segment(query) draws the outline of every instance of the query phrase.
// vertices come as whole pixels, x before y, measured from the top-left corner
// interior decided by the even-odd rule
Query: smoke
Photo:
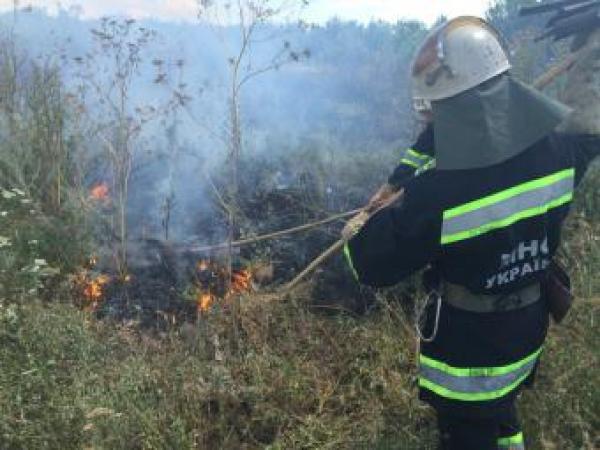
[[[278,185],[294,185],[302,175],[290,169],[288,155],[312,149],[315,168],[323,161],[334,161],[334,154],[379,154],[408,144],[414,133],[414,125],[409,105],[407,70],[412,50],[424,32],[424,25],[412,21],[396,24],[376,23],[365,26],[334,21],[325,26],[302,29],[292,25],[264,25],[243,69],[253,70],[268,66],[282,49],[291,48],[307,56],[256,77],[245,85],[241,96],[244,154],[248,163],[266,158],[281,165],[272,169],[279,177]],[[147,20],[137,24],[158,33],[142,56],[145,62],[139,68],[131,94],[131,105],[158,105],[178,90],[190,98],[185,107],[148,125],[136,145],[128,213],[131,236],[162,239],[166,236],[167,219],[170,240],[220,240],[223,236],[201,227],[219,214],[213,182],[223,173],[228,153],[227,133],[230,60],[235,54],[239,37],[235,28],[216,28],[192,23],[168,23]],[[63,12],[55,17],[35,11],[21,14],[16,21],[11,13],[0,18],[1,23],[12,28],[21,48],[40,61],[54,61],[62,65],[67,85],[73,89],[77,81],[73,61],[90,53],[93,48],[90,30],[99,26],[96,20],[83,20]],[[168,76],[168,83],[156,83],[154,60],[162,60]],[[109,81],[115,71],[104,61],[99,73]],[[266,176],[264,171],[246,170],[241,176]],[[177,61],[184,61],[181,74],[174,68]],[[373,174],[374,179],[383,180],[387,173]],[[329,201],[331,208],[350,206]],[[249,180],[249,186],[258,186],[262,180]],[[326,189],[333,189],[330,173]],[[97,169],[89,178],[98,181]],[[318,169],[307,167],[304,173]]]

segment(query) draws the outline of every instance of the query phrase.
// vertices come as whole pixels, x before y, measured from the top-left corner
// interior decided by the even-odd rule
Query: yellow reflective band
[[[357,272],[354,266],[349,245],[346,243],[344,246],[344,254],[346,258],[348,264],[351,269],[353,274],[356,279],[356,280],[360,280]]]
[[[428,155],[423,153],[418,152],[415,150],[411,149],[407,149],[406,152],[409,155],[415,158],[425,161],[432,159],[431,156]]]
[[[420,355],[420,363],[419,386],[429,390],[442,397],[462,401],[489,401],[503,397],[518,387],[531,373],[542,350],[541,347],[539,350],[517,362],[504,366],[494,367],[456,368],[422,355]]]
[[[416,169],[421,169],[426,165],[430,163],[433,158],[426,154],[420,153],[415,150],[411,149],[407,149],[404,154],[401,160],[401,163],[409,166]]]
[[[444,212],[443,219],[447,219],[497,203],[528,191],[547,186],[567,178],[573,178],[575,175],[575,169],[567,169],[545,177],[531,181],[474,201],[449,210]]]
[[[412,161],[405,158],[404,157],[401,161],[401,163],[412,167],[416,169],[419,169],[420,167],[418,164]]]
[[[517,222],[536,216],[545,214],[550,210],[571,202],[573,198],[574,181],[575,169],[567,169],[548,176],[525,183],[472,202],[444,211],[443,218],[441,240],[442,245],[448,244],[476,237],[497,229],[505,228]]]
[[[510,449],[510,448],[518,445],[520,449],[524,443],[524,436],[522,432],[519,433],[512,436],[498,439],[497,443],[500,448]]]
[[[422,174],[423,173],[432,169],[436,168],[437,162],[435,159],[431,159],[430,161],[425,164],[419,169],[417,170],[416,174],[417,176]]]
[[[523,211],[517,213],[504,219],[489,223],[481,227],[452,235],[443,236],[441,242],[443,244],[448,244],[467,239],[473,238],[494,230],[507,227],[519,221],[529,218],[544,214],[550,210],[570,202],[573,198],[573,193],[569,193],[560,198],[539,207],[533,208]]]
[[[489,223],[483,226],[466,231],[450,235],[443,236],[441,240],[441,244],[448,244],[476,237],[494,230],[507,227],[522,220],[544,214],[550,210],[571,202],[573,198],[573,194],[572,192],[539,207],[531,208],[514,214],[504,219]]]
[[[419,378],[419,386],[433,392],[442,397],[462,401],[488,401],[500,398],[508,394],[518,387],[529,375],[529,372],[518,379],[513,383],[501,389],[487,392],[477,392],[469,393],[453,391],[445,387],[422,378]]]
[[[493,376],[498,376],[508,374],[517,370],[539,357],[539,356],[543,350],[543,347],[523,359],[509,365],[496,367],[457,368],[450,366],[443,362],[435,360],[424,355],[420,355],[419,360],[420,364],[421,364],[434,368],[451,375],[459,377],[470,377]]]

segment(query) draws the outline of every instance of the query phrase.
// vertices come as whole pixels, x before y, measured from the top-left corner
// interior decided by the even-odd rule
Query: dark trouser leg
[[[491,419],[461,418],[454,417],[450,414],[440,414],[438,416],[438,426],[440,434],[440,445],[441,450],[498,450],[499,423]]]
[[[515,407],[513,406],[510,417],[500,423],[498,445],[499,450],[525,450],[523,434]]]

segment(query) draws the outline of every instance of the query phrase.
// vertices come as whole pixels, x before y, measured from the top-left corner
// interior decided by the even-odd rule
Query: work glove
[[[388,206],[401,198],[403,191],[399,191],[393,186],[385,183],[371,199],[363,211],[348,221],[341,234],[343,239],[347,241],[351,239],[354,235],[358,233],[372,215],[378,211]]]
[[[568,74],[565,90],[561,100],[575,110],[563,127],[562,131],[573,133],[592,134],[600,134],[600,28],[589,36],[586,43],[579,51],[579,56],[578,60]]]
[[[395,187],[389,184],[384,184],[378,191],[370,200],[368,204],[365,209],[366,212],[372,213],[378,210],[383,207],[388,203],[390,199],[397,191]]]
[[[362,211],[347,222],[341,233],[342,239],[348,241],[357,234],[366,223],[371,215],[366,211]]]

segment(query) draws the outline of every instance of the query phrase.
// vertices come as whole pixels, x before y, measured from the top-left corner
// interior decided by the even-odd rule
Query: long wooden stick
[[[330,247],[313,261],[299,274],[290,282],[284,286],[283,291],[285,292],[289,291],[293,289],[310,274],[323,263],[329,259],[333,255],[343,248],[346,243],[346,239],[341,239],[337,241]]]
[[[326,261],[338,251],[343,248],[347,241],[342,238],[336,242],[314,260],[299,274],[290,282],[283,287],[283,291],[287,292],[293,289],[317,268]],[[392,204],[401,198],[405,190],[400,190],[392,195],[374,211],[370,212],[369,218],[370,217],[380,210]],[[367,206],[357,211],[366,211]]]
[[[260,242],[308,230],[355,215],[361,212],[362,208],[334,215],[322,220],[299,226],[292,228],[271,233],[252,238],[242,239],[231,243],[232,247],[237,247]],[[221,249],[228,248],[229,243],[216,244],[216,245],[197,247],[190,247],[188,250],[195,253],[202,253]]]
[[[566,72],[570,70],[577,61],[580,56],[581,52],[580,51],[569,54],[563,61],[552,67],[546,72],[537,79],[535,81],[533,85],[536,89],[543,89],[554,81],[558,77]]]

